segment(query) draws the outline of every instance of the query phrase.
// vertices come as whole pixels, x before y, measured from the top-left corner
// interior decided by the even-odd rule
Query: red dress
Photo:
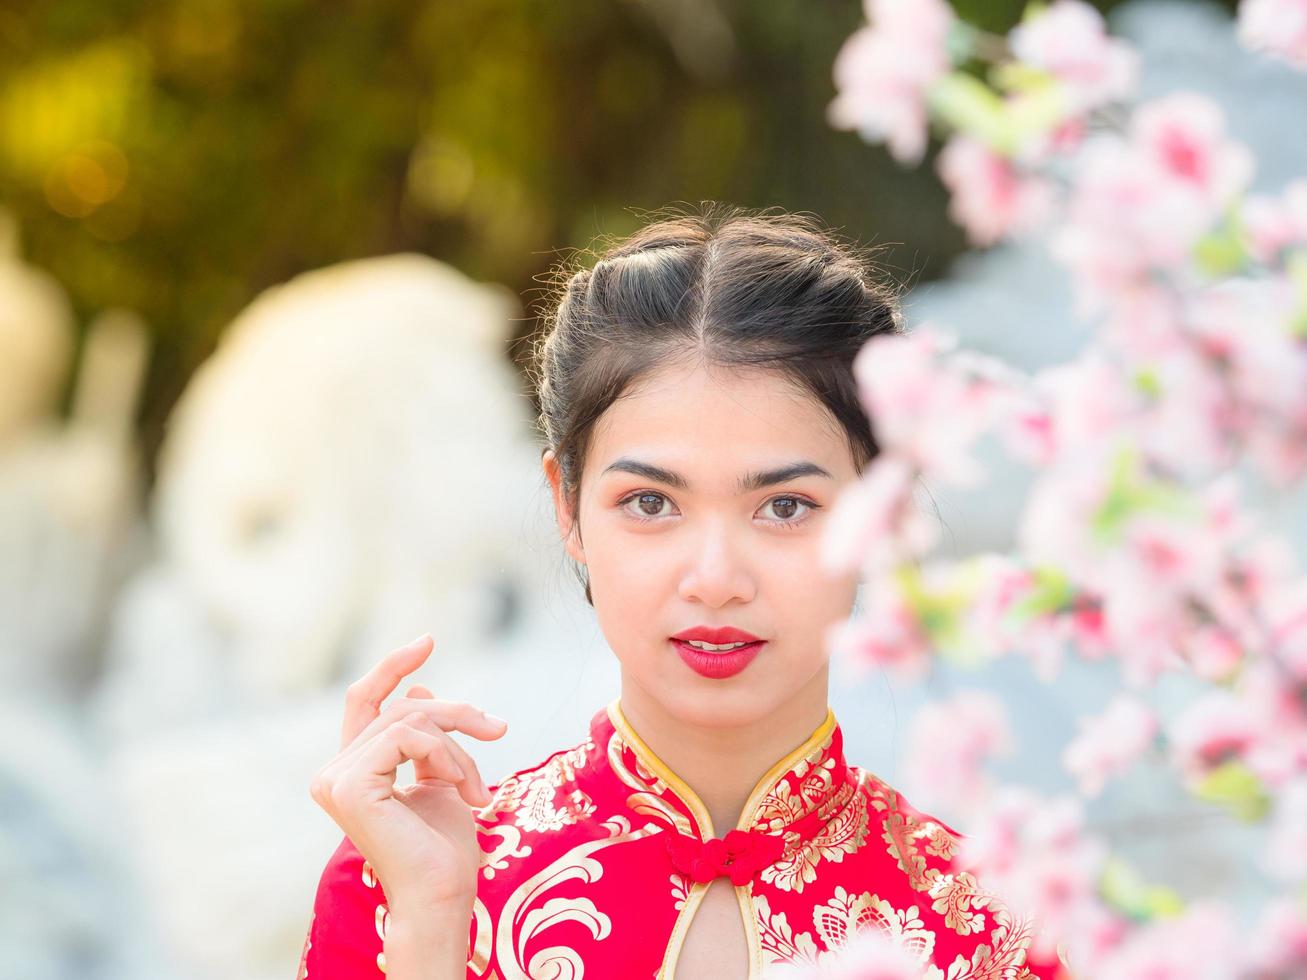
[[[737,827],[717,840],[705,805],[633,732],[616,699],[594,714],[585,740],[491,786],[493,801],[476,814],[482,859],[469,935],[468,980],[534,980],[541,977],[671,979],[690,923],[711,881],[719,874],[732,880],[750,951],[749,980],[780,961],[821,961],[858,929],[875,926],[899,935],[920,956],[926,977],[942,980],[1070,980],[1063,964],[1030,961],[1031,923],[1015,917],[970,874],[952,867],[959,833],[911,805],[872,772],[845,763],[842,730],[830,708],[824,722],[757,782]],[[388,914],[383,884],[347,836],[327,863],[319,884],[299,970],[299,980],[377,980],[385,974],[384,943]]]

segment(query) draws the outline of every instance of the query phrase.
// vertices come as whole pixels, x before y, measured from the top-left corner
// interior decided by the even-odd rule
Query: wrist
[[[471,899],[465,905],[443,902],[435,905],[402,903],[390,906],[385,932],[384,949],[387,980],[466,980],[471,914]]]

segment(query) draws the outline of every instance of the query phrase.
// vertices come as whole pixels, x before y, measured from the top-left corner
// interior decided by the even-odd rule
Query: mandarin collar
[[[829,819],[846,805],[856,789],[856,778],[845,759],[842,729],[829,705],[825,719],[797,746],[780,759],[757,781],[746,801],[735,829],[770,834],[798,835],[805,842],[820,833]],[[635,759],[653,778],[649,789],[670,805],[677,805],[691,817],[699,839],[708,840],[732,828],[714,828],[708,809],[696,792],[665,763],[634,730],[621,708],[620,698],[614,698],[596,717],[596,722],[606,716],[621,744],[617,750]]]

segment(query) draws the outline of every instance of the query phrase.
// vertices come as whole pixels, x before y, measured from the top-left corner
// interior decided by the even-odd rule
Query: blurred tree
[[[905,260],[888,253],[900,277],[938,275],[965,243],[943,214],[946,199],[928,168],[906,172],[854,134],[834,131],[825,122],[834,55],[865,14],[852,0],[574,0],[428,0],[424,2],[269,0],[30,0],[0,7],[0,203],[18,217],[24,255],[63,281],[82,319],[107,306],[124,305],[143,313],[155,333],[154,355],[139,419],[147,460],[152,460],[171,404],[233,316],[262,289],[302,271],[350,258],[414,249],[518,290],[528,307],[539,297],[541,272],[598,233],[623,234],[643,220],[634,210],[709,199],[814,212],[850,236],[868,242],[909,243]],[[1022,0],[955,0],[961,13],[991,30],[1006,30],[1020,15]]]

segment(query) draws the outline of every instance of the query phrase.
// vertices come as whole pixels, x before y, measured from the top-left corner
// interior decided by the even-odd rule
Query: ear
[[[585,560],[583,549],[580,543],[575,520],[565,499],[562,484],[561,468],[553,449],[546,449],[542,454],[542,467],[551,488],[556,518],[565,549],[573,559],[583,564]]]

